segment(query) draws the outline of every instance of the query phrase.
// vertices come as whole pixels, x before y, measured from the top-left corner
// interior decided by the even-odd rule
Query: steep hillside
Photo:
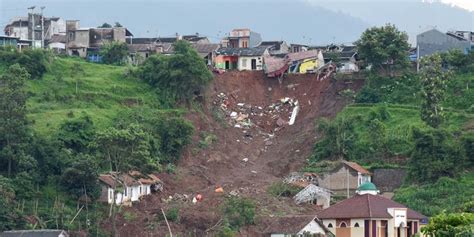
[[[153,89],[145,83],[126,76],[127,68],[89,63],[73,58],[56,58],[53,62],[49,71],[41,80],[30,80],[27,85],[30,96],[27,106],[34,129],[42,134],[48,134],[56,130],[63,121],[83,115],[89,115],[99,129],[110,126],[110,122],[123,110],[133,109],[155,110],[160,108],[157,96]]]
[[[176,174],[161,174],[166,184],[164,193],[147,198],[134,208],[126,209],[126,213],[134,213],[135,218],[131,221],[122,220],[123,225],[119,230],[125,234],[167,234],[166,223],[159,221],[161,213],[160,208],[167,210],[174,208],[179,209],[179,220],[170,224],[174,233],[202,235],[213,229],[221,217],[221,205],[225,197],[232,196],[249,197],[257,202],[257,219],[263,217],[315,212],[314,207],[306,206],[296,206],[291,198],[276,198],[267,193],[267,188],[272,184],[279,181],[290,172],[300,170],[311,152],[315,140],[314,127],[315,118],[323,117],[332,117],[349,102],[339,93],[349,88],[357,91],[362,85],[364,81],[335,81],[331,80],[317,81],[313,75],[290,76],[284,79],[282,85],[276,80],[266,79],[261,72],[231,72],[216,76],[208,91],[202,111],[190,112],[187,117],[194,122],[197,132],[194,143],[179,162]],[[279,111],[269,109],[286,97],[299,102],[300,108],[294,126],[278,122],[279,118],[288,122],[293,106],[282,104]],[[232,112],[238,112],[249,115],[250,122],[238,123],[238,119],[231,116]],[[257,234],[265,225],[257,220],[256,226],[246,230],[250,234]],[[191,198],[198,194],[203,194],[203,201],[192,205]],[[215,193],[214,189],[222,187],[225,193]],[[243,127],[235,127],[236,122]]]

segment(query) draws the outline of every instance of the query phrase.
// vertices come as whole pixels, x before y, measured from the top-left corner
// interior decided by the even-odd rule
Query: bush
[[[21,52],[17,51],[15,48],[9,47],[0,47],[0,63],[1,63],[7,66],[10,66],[17,63],[26,69],[31,76],[32,79],[40,79],[44,73],[48,71],[48,66],[51,56],[50,52],[45,50],[37,49],[26,49]]]
[[[161,139],[161,145],[160,150],[164,156],[162,161],[167,163],[171,163],[177,161],[186,145],[190,144],[192,135],[194,131],[194,128],[191,122],[188,121],[181,118],[169,118],[171,119],[162,120],[157,129]]]
[[[302,188],[289,184],[282,182],[278,182],[273,184],[268,187],[267,192],[271,194],[272,196],[279,197],[281,196],[286,197],[292,197],[302,190]]]
[[[107,63],[105,64],[123,65],[125,64],[128,54],[128,48],[126,43],[124,42],[120,42],[114,41],[104,45],[101,49],[100,53],[102,57],[102,62]]]
[[[64,143],[65,147],[71,149],[76,152],[82,152],[87,151],[90,143],[94,141],[95,137],[95,127],[91,118],[87,115],[80,118],[66,121],[62,124],[61,123],[60,129],[58,133],[57,138]]]
[[[462,211],[464,210],[466,205],[471,201],[474,194],[474,174],[467,174],[458,179],[454,179],[446,177],[443,177],[434,183],[422,185],[412,185],[398,189],[395,193],[394,200],[403,204],[428,216],[433,216],[438,214],[445,210],[449,212]]]
[[[253,224],[254,220],[256,207],[254,202],[250,200],[245,198],[235,197],[228,197],[223,206],[223,211],[224,217],[229,224],[229,227],[234,230],[238,230],[242,226]]]
[[[154,55],[146,59],[144,63],[137,69],[138,77],[150,84],[158,90],[162,98],[173,99],[190,102],[196,96],[200,95],[202,91],[212,79],[212,75],[204,62],[190,44],[184,41],[177,41],[174,45],[175,54],[170,56],[158,55]]]

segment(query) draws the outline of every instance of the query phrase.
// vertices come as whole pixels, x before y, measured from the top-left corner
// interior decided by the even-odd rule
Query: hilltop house
[[[254,48],[220,48],[217,50],[214,64],[216,68],[228,70],[236,69],[240,71],[249,70],[263,70],[263,58],[269,55],[267,48],[259,47]]]
[[[197,52],[205,61],[208,66],[212,65],[213,62],[216,56],[216,52],[218,48],[219,50],[220,45],[219,44],[205,43],[192,43],[191,45]]]
[[[309,50],[309,46],[308,45],[298,44],[290,44],[290,52],[294,53],[301,52]]]
[[[334,236],[324,224],[317,218],[316,219],[314,215],[308,216],[291,216],[277,217],[270,219],[270,222],[265,229],[263,234],[268,235],[272,237],[301,237],[305,236],[324,237]]]
[[[417,41],[418,54],[420,58],[421,57],[433,54],[437,52],[446,52],[450,50],[456,49],[460,50],[466,54],[470,49],[471,51],[472,37],[473,36],[464,38],[464,34],[449,33],[445,34],[435,29],[432,29],[417,35],[416,41]]]
[[[222,47],[235,48],[252,48],[258,46],[262,41],[261,35],[258,33],[254,32],[249,29],[233,29],[229,34],[229,36],[224,38],[221,42]]]
[[[340,51],[330,51],[323,53],[323,55],[325,63],[327,63],[332,62],[337,64],[337,71],[343,73],[348,73],[357,72],[359,71],[359,67],[357,63],[358,59],[358,54],[354,47],[345,47]]]
[[[328,229],[338,237],[411,237],[421,233],[420,228],[426,221],[426,217],[419,213],[410,209],[403,205],[378,195],[378,190],[372,183],[368,182],[359,187],[355,196],[337,203],[332,206],[317,213],[316,215]]]
[[[102,174],[99,176],[99,180],[101,183],[102,191],[99,200],[110,204],[115,202],[117,206],[122,204],[129,205],[133,202],[138,201],[140,197],[151,194],[152,191],[162,190],[162,183],[160,179],[154,175],[144,175],[137,171],[133,171],[128,174],[113,172],[106,174]],[[116,191],[118,190],[124,190],[122,191]]]
[[[126,42],[127,37],[132,37],[133,35],[128,29],[123,27],[103,28],[79,28],[79,20],[67,20],[66,23],[66,50],[68,55],[73,55],[85,58],[87,57],[90,61],[100,61],[99,52],[100,49],[104,44],[115,41],[120,42]]]
[[[332,191],[338,195],[347,195],[347,198],[356,191],[359,186],[367,182],[371,182],[371,178],[372,174],[367,170],[358,164],[354,162],[342,161],[338,166],[329,173],[318,176],[318,185],[323,188],[328,189]]]
[[[59,17],[43,17],[39,14],[33,14],[29,13],[27,17],[18,17],[14,18],[6,25],[4,29],[4,33],[8,36],[16,37],[22,40],[34,40],[32,45],[35,47],[41,47],[42,32],[41,23],[43,21],[44,29],[43,27],[44,34],[44,38],[46,42],[51,39],[55,35],[64,35],[66,32],[66,24],[65,20]]]

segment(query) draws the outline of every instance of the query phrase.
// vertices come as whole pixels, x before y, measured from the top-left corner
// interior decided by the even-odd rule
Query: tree
[[[0,175],[0,231],[10,230],[13,229],[22,228],[25,224],[21,215],[15,207],[17,205],[15,201],[15,194],[12,183],[9,179],[4,177]]]
[[[123,27],[121,23],[117,22],[115,22],[114,27]]]
[[[379,120],[376,118],[369,122],[369,127],[368,129],[371,148],[374,150],[377,155],[383,155],[385,149],[386,141],[386,128],[384,124]]]
[[[150,136],[145,132],[136,124],[131,124],[124,129],[110,128],[97,134],[96,143],[97,147],[106,158],[111,171],[127,172],[133,169],[145,170],[147,171],[159,169],[158,159],[151,156]]]
[[[65,147],[73,150],[78,153],[88,151],[90,143],[94,141],[95,137],[95,127],[91,118],[87,115],[80,118],[72,120],[67,121],[62,124],[58,133],[57,138],[64,143]]]
[[[381,27],[373,27],[363,32],[360,39],[355,42],[358,50],[359,56],[362,60],[376,68],[382,69],[386,72],[392,65],[396,68],[402,68],[408,65],[408,60],[407,53],[409,49],[408,39],[408,35],[404,32],[399,31],[393,24],[388,24]]]
[[[421,59],[421,69],[420,76],[421,74],[422,91],[421,95],[423,100],[421,106],[421,119],[426,122],[430,126],[435,128],[439,127],[442,122],[443,116],[443,108],[441,107],[441,103],[444,99],[446,88],[446,83],[448,76],[448,74],[442,71],[441,62],[441,56],[438,54],[434,54]]]
[[[121,65],[125,64],[128,54],[128,48],[126,42],[121,42],[113,41],[105,44],[101,49],[100,53],[102,57],[102,61],[107,64]]]
[[[78,198],[83,195],[87,195],[89,197],[97,198],[99,193],[98,180],[98,169],[97,164],[93,161],[92,157],[85,155],[81,154],[77,156],[77,161],[73,163],[70,167],[65,170],[61,177],[61,184],[64,189],[68,191],[68,193]]]
[[[187,41],[177,41],[174,45],[175,54],[170,56],[158,55],[154,55],[150,57],[139,67],[138,74],[140,78],[156,88],[166,97],[170,97],[182,101],[191,101],[195,96],[200,95],[202,91],[205,87],[213,78],[205,63]]]
[[[474,213],[446,213],[444,212],[431,218],[430,219],[429,224],[421,229],[422,233],[428,236],[432,236],[455,237],[469,237],[474,236]]]
[[[450,139],[451,134],[447,131],[430,129],[425,131],[414,127],[413,132],[413,138],[415,145],[408,164],[408,173],[410,178],[416,182],[420,183],[435,182],[441,176],[453,177],[459,172],[464,163],[464,157],[457,146],[450,143]]]
[[[112,28],[112,25],[106,22],[101,25],[96,28]]]
[[[323,139],[316,143],[314,150],[313,158],[315,161],[319,161],[323,159],[348,159],[349,155],[349,152],[353,147],[357,139],[357,135],[354,124],[359,118],[355,116],[341,116],[332,121],[323,118],[319,123],[317,130],[323,137]]]
[[[191,137],[194,131],[194,128],[190,122],[179,118],[169,118],[171,119],[162,120],[159,124],[157,128],[157,132],[160,136],[161,140],[161,145],[160,150],[163,154],[165,159],[164,161],[168,163],[175,162],[180,157],[183,150],[185,146],[191,143]]]
[[[0,76],[0,162],[6,161],[7,165],[3,165],[0,167],[6,167],[8,176],[10,176],[15,167],[15,166],[28,165],[28,161],[32,157],[28,157],[25,152],[25,146],[29,136],[28,125],[26,115],[26,103],[27,95],[25,89],[25,82],[29,77],[28,72],[17,64],[10,66],[4,74]]]
[[[256,209],[255,204],[252,200],[244,198],[234,197],[229,197],[225,202],[223,208],[224,217],[229,224],[232,229],[237,230],[241,227],[247,225],[254,224],[255,210]]]

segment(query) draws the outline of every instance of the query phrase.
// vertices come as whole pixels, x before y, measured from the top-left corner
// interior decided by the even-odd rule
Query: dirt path
[[[314,208],[297,206],[289,199],[280,199],[272,197],[265,192],[270,184],[279,180],[291,172],[299,170],[304,164],[311,153],[315,138],[314,126],[316,118],[333,116],[347,104],[346,100],[337,93],[348,88],[358,90],[362,85],[362,81],[335,81],[330,79],[318,81],[311,75],[288,76],[281,85],[277,80],[265,79],[261,72],[232,72],[217,75],[206,96],[204,112],[194,112],[187,115],[196,127],[195,144],[211,133],[218,139],[205,149],[195,145],[189,148],[179,163],[176,175],[161,174],[166,185],[164,193],[148,197],[137,205],[127,211],[136,213],[136,220],[124,221],[120,230],[124,236],[135,236],[140,233],[144,236],[161,236],[168,232],[163,222],[155,222],[161,207],[168,208],[172,206],[180,208],[180,224],[172,223],[172,229],[177,233],[190,234],[196,236],[202,236],[219,221],[219,205],[226,195],[232,194],[251,198],[257,201],[258,214],[262,216],[302,213],[314,213]],[[294,102],[298,101],[299,111],[294,125],[288,125],[289,118],[295,105],[288,103],[284,104],[278,101],[286,96]],[[240,124],[245,124],[249,120],[253,125],[248,128],[244,126],[238,128],[234,127],[238,118],[229,116],[232,111],[250,116]],[[190,201],[198,193],[203,195],[203,201],[193,205]],[[176,197],[180,198],[183,194],[188,196],[186,202],[176,201]],[[216,187],[222,187],[225,193],[214,193]],[[174,201],[166,202],[169,196],[175,196]],[[270,106],[279,104],[278,112]],[[222,109],[223,102],[226,108]]]

